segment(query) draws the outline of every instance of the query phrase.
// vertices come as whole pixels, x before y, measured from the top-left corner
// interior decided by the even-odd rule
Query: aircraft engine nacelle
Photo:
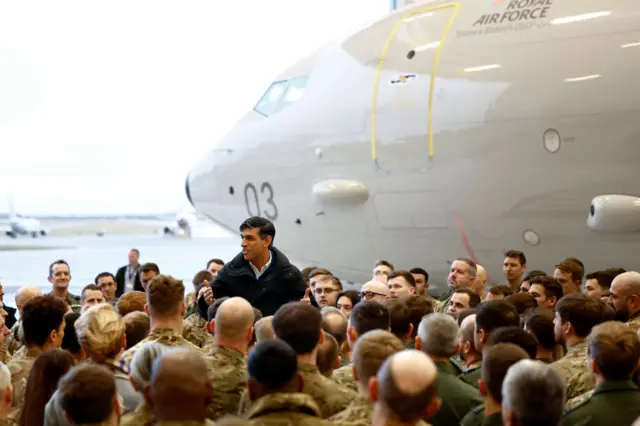
[[[587,221],[587,226],[594,231],[615,233],[636,232],[640,231],[640,197],[611,194],[598,196],[593,199],[590,206]]]

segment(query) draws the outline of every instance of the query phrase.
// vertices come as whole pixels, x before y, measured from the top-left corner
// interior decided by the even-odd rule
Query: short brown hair
[[[325,282],[330,281],[333,286],[338,288],[339,292],[343,290],[343,286],[340,280],[334,276],[330,275],[326,275],[317,282]]]
[[[52,331],[59,329],[62,324],[67,308],[66,300],[49,295],[32,297],[24,305],[21,316],[24,343],[30,345],[44,346]]]
[[[124,316],[123,317],[132,312],[139,311],[144,312],[144,306],[146,303],[146,293],[139,291],[129,291],[120,297],[116,304],[116,310],[120,316]]]
[[[313,278],[313,277],[321,275],[333,276],[333,275],[329,270],[322,268],[314,268],[309,274],[309,279]]]
[[[483,357],[482,364],[482,371],[481,373],[482,379],[486,384],[490,395],[497,403],[502,403],[502,394],[501,390],[503,382],[509,368],[520,360],[529,359],[529,355],[520,347],[511,343],[498,343],[488,347]]]
[[[86,291],[92,290],[93,291],[101,291],[100,287],[97,285],[92,283],[87,285],[82,289],[81,294],[81,299],[84,303],[85,295]]]
[[[382,302],[382,303],[388,310],[390,318],[390,327],[393,334],[402,339],[408,338],[411,324],[411,312],[405,301],[401,299],[388,299]]]
[[[588,296],[582,293],[574,293],[563,297],[555,304],[555,310],[559,315],[562,323],[570,322],[573,327],[578,337],[587,337],[594,326],[601,322],[603,318],[603,310],[601,306],[601,301]]]
[[[416,336],[419,325],[423,317],[434,312],[432,300],[424,296],[413,294],[399,299],[404,301],[409,311],[410,317],[410,321],[413,326],[412,338]]]
[[[508,250],[504,255],[505,258],[509,258],[518,259],[520,265],[526,265],[526,258],[523,252],[518,250]]]
[[[509,286],[503,285],[492,286],[488,291],[489,294],[496,295],[496,296],[503,295],[505,298],[513,293],[512,289]]]
[[[126,331],[126,340],[127,344],[126,349],[129,349],[147,337],[150,331],[150,319],[148,315],[143,312],[135,311],[124,316],[123,319],[125,323]]]
[[[513,305],[516,309],[519,315],[525,314],[529,309],[533,309],[538,306],[537,302],[534,296],[526,292],[519,292],[507,296],[504,300],[509,303]]]
[[[531,286],[535,285],[539,285],[543,287],[545,291],[545,297],[548,299],[555,296],[557,301],[563,297],[564,293],[562,286],[556,279],[550,276],[544,275],[538,275],[531,278],[529,282]]]
[[[159,275],[160,272],[159,267],[154,263],[146,263],[141,266],[141,272],[147,273],[152,271]]]
[[[316,364],[321,374],[326,374],[335,368],[338,357],[339,350],[337,340],[330,333],[324,333],[324,342],[318,347]]]
[[[393,264],[392,265],[389,261],[383,260],[378,260],[375,264],[374,268],[380,266],[386,266],[390,268],[393,272],[395,270]]]
[[[113,402],[116,397],[116,387],[113,373],[103,366],[90,363],[84,363],[73,368],[60,380],[58,388],[60,402],[63,409],[70,418],[74,424],[100,424],[110,417],[113,407]]]
[[[609,321],[596,326],[592,330],[587,339],[588,347],[588,355],[590,359],[594,360],[606,381],[616,381],[629,380],[640,359],[640,342],[636,332],[624,324],[619,322]]]
[[[361,384],[366,385],[371,377],[374,377],[386,359],[393,354],[401,351],[405,349],[403,342],[395,335],[385,330],[373,330],[364,334],[358,338],[353,349],[353,362],[358,376],[358,380]]]
[[[389,274],[387,278],[389,282],[392,278],[401,277],[405,279],[405,280],[411,287],[415,287],[416,285],[414,276],[410,272],[402,270],[398,270],[400,271],[394,271]]]
[[[198,286],[204,282],[205,280],[209,282],[213,281],[214,278],[212,273],[207,270],[202,270],[195,274],[193,278],[192,283],[194,286]]]
[[[565,273],[571,273],[573,281],[581,281],[584,276],[584,267],[579,263],[575,260],[571,259],[565,259],[564,261],[556,265],[555,264],[555,269],[559,269],[561,271]]]
[[[157,275],[149,281],[146,292],[147,296],[147,302],[151,315],[157,315],[165,317],[172,316],[180,313],[180,309],[183,303],[185,289],[182,281],[176,279],[169,275]]]

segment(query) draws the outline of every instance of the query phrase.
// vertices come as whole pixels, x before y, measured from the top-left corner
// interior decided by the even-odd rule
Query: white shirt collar
[[[259,279],[262,274],[267,270],[270,265],[272,261],[272,255],[270,249],[269,251],[269,258],[266,264],[259,270],[258,269],[252,262],[249,262],[250,266],[254,273],[256,277],[256,279]]]

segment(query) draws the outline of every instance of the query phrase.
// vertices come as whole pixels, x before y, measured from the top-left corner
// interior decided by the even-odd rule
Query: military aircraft
[[[323,265],[342,278],[362,282],[370,278],[375,260],[388,259],[398,268],[424,267],[430,272],[432,285],[443,286],[452,261],[457,257],[469,257],[484,265],[493,281],[503,282],[501,266],[505,249],[521,249],[528,256],[528,267],[553,272],[553,265],[570,256],[581,258],[589,271],[611,267],[638,268],[637,250],[640,242],[640,151],[638,147],[640,96],[640,3],[633,0],[609,2],[590,0],[463,0],[414,2],[361,29],[314,52],[278,75],[253,107],[188,174],[186,194],[195,209],[235,233],[243,218],[258,215],[271,219],[277,227],[275,245],[302,265]]]

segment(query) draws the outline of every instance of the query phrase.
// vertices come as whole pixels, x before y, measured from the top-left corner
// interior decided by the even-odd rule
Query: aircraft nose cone
[[[185,190],[186,196],[190,204],[195,208],[194,204],[191,197],[190,188],[190,174],[188,174],[186,178],[185,185]]]

